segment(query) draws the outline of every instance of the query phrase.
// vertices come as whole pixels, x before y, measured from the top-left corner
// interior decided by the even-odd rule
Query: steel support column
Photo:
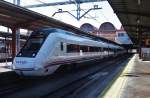
[[[12,30],[12,57],[13,59],[16,55],[16,28],[11,28]]]
[[[139,51],[139,57],[141,60],[142,56],[141,50],[142,44],[142,32],[138,32],[138,34],[139,46],[138,53]]]
[[[81,9],[80,8],[80,4],[77,4],[77,19],[79,22],[80,18],[80,13]]]
[[[15,29],[15,34],[11,36],[15,36],[15,38],[11,39],[16,41],[15,44],[11,44],[14,45],[16,45],[11,47],[15,47],[15,54],[13,56],[17,55],[16,54],[16,52],[17,54],[20,49],[20,29]],[[20,0],[13,0],[13,3],[16,5],[20,6]],[[12,42],[13,42],[13,41],[12,40]]]
[[[20,50],[20,29],[16,29],[16,52],[17,54]]]
[[[20,0],[13,0],[13,3],[20,6]]]

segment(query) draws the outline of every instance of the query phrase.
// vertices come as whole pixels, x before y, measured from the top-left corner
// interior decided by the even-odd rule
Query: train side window
[[[100,51],[100,47],[92,47],[91,45],[90,50],[90,52],[99,52]]]
[[[74,49],[74,44],[68,44],[67,47],[67,52],[69,53],[77,51]]]
[[[80,50],[80,46],[75,44],[68,44],[67,47],[67,51],[68,53],[75,52],[79,52]]]
[[[88,46],[80,45],[80,50],[82,50],[84,52],[88,52]]]
[[[79,45],[72,44],[68,44],[67,47],[67,51],[68,53],[73,52],[79,52],[81,50],[84,52],[100,52],[101,48],[102,47],[95,47],[91,46]]]
[[[62,48],[64,48],[63,46],[63,42],[60,43],[61,51],[65,50]]]

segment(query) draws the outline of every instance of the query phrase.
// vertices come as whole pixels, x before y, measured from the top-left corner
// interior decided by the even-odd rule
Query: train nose
[[[17,59],[17,57],[14,61],[14,65],[13,63],[15,69],[34,69],[34,60],[22,59]]]

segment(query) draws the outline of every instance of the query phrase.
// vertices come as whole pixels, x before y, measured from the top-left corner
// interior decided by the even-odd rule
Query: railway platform
[[[11,71],[12,71],[11,68],[11,64],[13,63],[9,62],[5,63],[7,62],[2,62],[4,63],[0,63],[0,73]]]
[[[117,78],[115,81],[116,82],[111,83],[114,84],[106,89],[108,90],[106,90],[104,95],[103,98],[150,98],[150,88],[149,90],[150,86],[150,61],[144,61],[140,60],[137,54],[135,54],[131,59],[125,68]]]

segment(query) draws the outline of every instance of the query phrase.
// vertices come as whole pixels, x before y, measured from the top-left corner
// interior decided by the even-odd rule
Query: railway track
[[[0,98],[7,97],[7,96],[17,92],[21,90],[24,90],[28,88],[32,88],[32,86],[38,85],[43,82],[53,78],[54,76],[52,75],[48,77],[21,77],[16,74],[16,73],[11,71],[11,72],[4,73],[0,75]]]
[[[21,86],[25,84],[30,80],[21,77],[16,74],[15,72],[11,71],[9,72],[7,72],[0,74],[0,95],[1,97],[12,93],[18,90],[22,89],[23,86]]]
[[[92,85],[90,84],[97,80],[94,80],[90,78],[93,77],[103,69],[107,69],[110,64],[111,66],[115,62],[119,60],[119,58],[116,59],[108,62],[106,63],[108,64],[103,64],[105,65],[100,67],[98,66],[97,66],[94,68],[83,69],[77,72],[70,72],[62,74],[63,73],[56,73],[47,77],[33,78],[27,79],[29,78],[23,78],[16,76],[15,77],[13,82],[13,80],[7,84],[1,82],[0,85],[4,84],[4,88],[2,90],[0,87],[0,92],[1,90],[0,96],[4,95],[4,98],[36,98],[54,98],[55,95],[55,97],[56,98],[69,98],[69,96],[76,95],[80,90],[84,89],[85,86],[85,89],[87,85]],[[56,95],[60,94],[57,97]],[[103,74],[105,73],[100,73]],[[78,74],[80,75],[75,75]],[[32,96],[31,94],[32,92]],[[3,98],[2,96],[1,98]],[[83,72],[80,72],[81,71]]]
[[[58,98],[83,98],[81,97],[77,97],[78,93],[82,92],[83,90],[87,89],[88,86],[91,85],[98,80],[98,77],[94,78],[96,75],[99,75],[99,77],[104,76],[108,74],[106,71],[113,70],[114,70],[114,66],[117,65],[121,64],[122,63],[124,59],[120,58],[116,60],[112,62],[111,62],[104,66],[99,69],[95,70],[97,71],[92,72],[85,76],[80,79],[77,80],[72,82],[72,83],[66,85],[58,89],[43,96],[38,97],[41,98],[55,98],[53,97]],[[117,61],[120,60],[119,62],[115,63],[113,63]]]

